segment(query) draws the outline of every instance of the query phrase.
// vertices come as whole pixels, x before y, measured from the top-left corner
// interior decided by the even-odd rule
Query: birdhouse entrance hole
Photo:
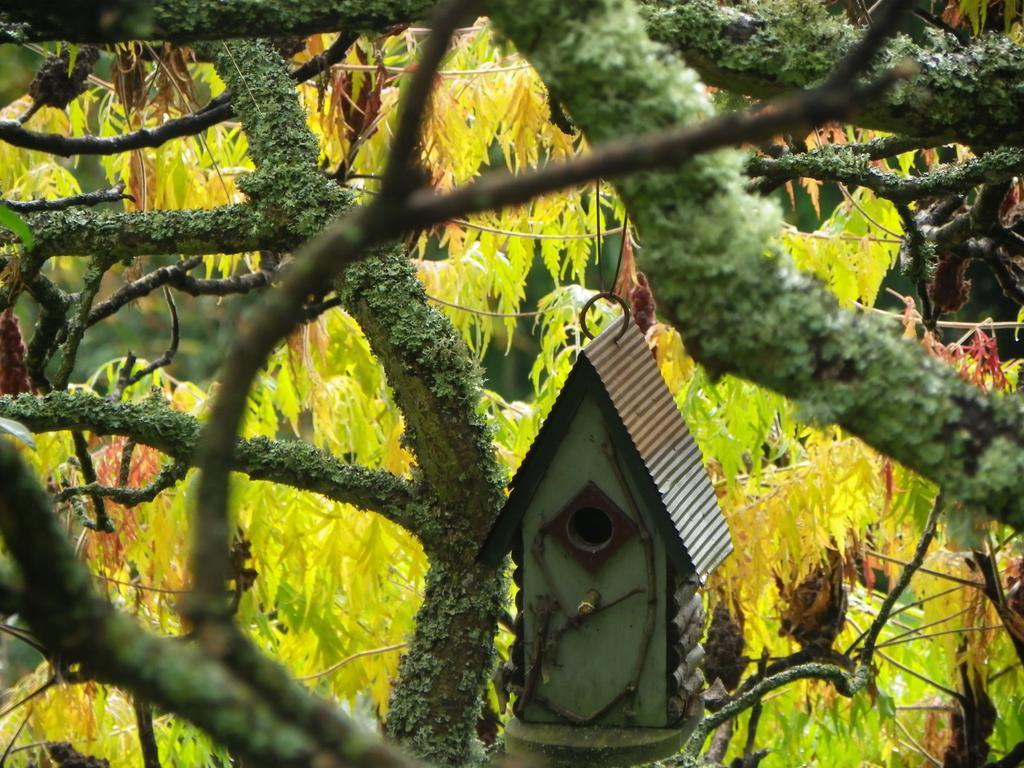
[[[557,540],[570,556],[590,572],[595,572],[625,544],[636,532],[636,525],[596,484],[590,482],[544,527],[545,532]]]
[[[614,530],[613,522],[607,513],[595,507],[583,507],[572,513],[569,522],[569,534],[575,545],[591,551],[598,551],[604,548],[612,541]]]

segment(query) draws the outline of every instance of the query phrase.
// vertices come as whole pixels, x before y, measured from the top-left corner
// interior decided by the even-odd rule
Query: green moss
[[[798,400],[807,419],[840,424],[883,451],[942,485],[947,492],[1016,525],[1024,525],[1024,495],[1009,493],[1015,482],[1004,475],[984,477],[981,468],[1015,470],[1024,444],[1024,409],[1016,401],[989,396],[961,380],[951,369],[927,357],[916,344],[898,337],[879,319],[842,310],[817,281],[797,271],[786,257],[764,255],[782,222],[774,205],[745,193],[741,175],[742,159],[735,151],[703,155],[676,171],[631,176],[617,185],[644,239],[641,267],[648,275],[665,317],[680,329],[692,354],[714,373],[733,372]],[[564,96],[574,120],[594,143],[669,125],[690,123],[710,110],[693,72],[665,60],[665,52],[646,38],[636,6],[627,1],[533,3],[529,14],[508,0],[494,4],[493,20],[526,53],[548,83]],[[844,163],[860,164],[855,158],[838,154]],[[693,4],[672,5],[681,12]]]
[[[694,0],[683,3],[650,3],[646,11],[651,37],[681,52],[709,84],[765,98],[820,83],[860,34],[840,17],[828,14],[822,5],[795,0],[774,0],[757,3],[752,13],[719,4],[713,0]],[[947,35],[933,35],[920,46],[903,36],[892,41],[878,59],[876,73],[909,58],[917,63],[920,74],[869,104],[863,105],[856,122],[865,126],[916,136],[946,137],[966,143],[993,146],[1003,143],[1018,143],[1023,135],[1020,116],[1024,110],[1024,49],[1002,34],[988,34],[961,48]]]
[[[245,40],[208,46],[216,55],[216,68],[235,95],[232,103],[245,129],[256,171],[240,180],[239,187],[250,197],[260,218],[276,229],[287,231],[298,241],[318,233],[331,218],[350,203],[352,197],[318,169],[319,146],[307,123],[286,64],[274,47],[266,40]]]
[[[446,564],[438,558],[432,562],[427,578],[424,602],[416,618],[416,626],[410,650],[401,661],[398,682],[392,693],[386,729],[389,737],[414,754],[442,768],[454,768],[484,764],[485,756],[475,734],[486,684],[496,659],[493,641],[497,616],[505,603],[508,586],[502,575],[479,565]]]
[[[440,766],[463,766],[483,761],[484,756],[474,734],[484,689],[494,661],[493,634],[508,591],[502,575],[475,562],[478,548],[488,533],[503,499],[504,473],[495,459],[491,432],[477,409],[481,393],[481,375],[458,333],[443,315],[430,307],[414,269],[402,248],[385,248],[347,270],[338,287],[347,309],[358,320],[386,373],[406,422],[405,442],[416,454],[418,470],[435,501],[421,520],[419,533],[431,562],[423,605],[418,613],[410,650],[402,659],[386,725],[389,735],[418,756]]]
[[[344,464],[327,452],[303,442],[255,438],[237,440],[234,468],[254,479],[271,481],[322,494],[329,498],[379,512],[387,518],[416,532],[416,527],[430,516],[422,489],[415,484],[385,471]],[[184,413],[170,409],[159,394],[137,403],[115,403],[100,397],[54,392],[44,396],[0,397],[0,415],[22,422],[35,432],[62,430],[87,430],[97,434],[116,434],[129,436],[139,443],[154,447],[176,459],[188,462],[194,461],[202,424],[198,420]]]
[[[155,211],[110,214],[78,209],[49,213],[33,214],[28,220],[35,236],[35,245],[29,255],[37,266],[47,257],[58,255],[108,255],[116,259],[130,260],[136,256],[150,254],[177,253],[185,255],[219,252],[238,252],[263,248],[289,249],[300,241],[296,236],[260,216],[258,212],[245,205],[229,205],[209,210]]]
[[[898,202],[908,201],[941,195],[966,194],[976,185],[1008,182],[1024,170],[1024,151],[1017,148],[1001,148],[961,163],[935,167],[926,173],[908,178],[895,173],[879,170],[871,165],[869,151],[857,151],[866,148],[837,145],[827,145],[809,152],[784,155],[776,159],[755,156],[748,163],[747,172],[774,184],[801,177],[807,177],[844,183],[869,188],[879,196]]]
[[[347,309],[358,320],[384,370],[406,422],[405,440],[416,455],[418,468],[441,509],[432,525],[420,534],[428,553],[461,550],[467,563],[475,557],[475,549],[487,534],[502,501],[505,476],[495,457],[491,431],[478,411],[482,389],[480,372],[460,336],[445,316],[428,305],[425,292],[402,248],[379,249],[374,255],[348,268],[337,288]]]

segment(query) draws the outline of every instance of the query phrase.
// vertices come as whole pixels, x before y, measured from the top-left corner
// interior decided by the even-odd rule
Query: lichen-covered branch
[[[443,508],[431,530],[421,532],[428,551],[450,549],[454,538],[464,538],[466,544],[484,540],[503,498],[504,474],[497,463],[489,429],[477,409],[482,389],[480,373],[460,336],[445,316],[429,305],[423,288],[405,252],[399,248],[386,248],[347,269],[338,287],[346,309],[358,321],[383,366],[405,419],[408,441],[415,454],[420,471]]]
[[[309,295],[348,266],[356,283],[345,282],[349,306],[362,325],[389,378],[406,421],[408,437],[433,502],[417,526],[432,561],[426,594],[411,649],[403,662],[389,721],[389,733],[419,753],[448,765],[462,765],[474,758],[476,720],[493,653],[492,635],[505,593],[500,575],[475,563],[477,550],[499,507],[503,479],[494,457],[490,437],[476,411],[481,383],[465,344],[441,314],[431,310],[405,254],[399,250],[378,251],[371,268],[360,272],[349,265],[396,224],[390,204],[378,204],[352,213],[328,237],[299,251],[281,284],[250,317],[225,363],[221,389],[204,435],[199,523],[193,560],[197,591],[193,612],[205,626],[230,638],[232,666],[258,671],[265,666],[223,622],[217,622],[218,596],[225,577],[227,518],[221,443],[237,430],[249,385],[270,350],[302,317],[302,304]],[[269,206],[293,192],[307,200],[315,156],[275,158],[270,147],[253,146],[257,169],[247,189],[257,206]],[[247,128],[260,136],[261,109],[242,115]],[[268,178],[280,180],[276,188],[266,187]],[[428,61],[425,84],[429,85],[432,72]],[[288,130],[305,130],[304,123],[298,122]],[[401,191],[387,202],[401,203]],[[219,63],[226,70],[234,61]]]
[[[750,160],[747,167],[750,175],[764,177],[758,186],[767,185],[772,188],[787,181],[800,177],[837,182],[869,189],[879,196],[897,202],[904,202],[942,195],[969,193],[976,185],[1007,182],[1024,172],[1024,150],[1017,148],[1001,148],[961,163],[936,167],[925,173],[909,178],[890,171],[884,171],[872,166],[870,152],[858,152],[843,145],[831,145],[805,153],[786,154],[778,158],[755,157]]]
[[[793,667],[766,678],[748,689],[702,721],[688,740],[685,750],[692,755],[699,751],[705,739],[715,728],[753,706],[769,693],[799,680],[821,680],[831,682],[842,695],[851,696],[863,688],[869,680],[869,670],[865,667],[860,667],[853,674],[838,666],[824,663],[811,662]]]
[[[126,616],[118,613],[92,589],[92,577],[78,559],[51,510],[52,504],[18,456],[11,443],[0,440],[0,528],[6,548],[19,567],[24,598],[20,601],[22,614],[43,644],[66,664],[82,663],[83,671],[96,680],[122,686],[171,711],[176,712],[208,731],[214,738],[259,765],[308,765],[314,757],[314,745],[306,735],[276,718],[268,707],[221,667],[193,647],[147,634]]]
[[[319,3],[291,0],[255,3],[244,0],[222,0],[212,3],[199,0],[143,0],[112,8],[87,4],[48,7],[25,0],[11,0],[3,8],[8,24],[0,25],[0,43],[51,40],[67,40],[77,42],[111,42],[140,39],[162,39],[187,42],[202,40],[265,36],[269,34],[292,35],[340,30],[378,30],[421,18],[434,4],[428,0],[330,0]]]
[[[186,476],[189,465],[180,461],[173,461],[163,467],[152,481],[143,488],[131,488],[119,486],[105,486],[99,483],[89,483],[85,485],[66,488],[57,495],[57,500],[62,501],[78,495],[89,494],[103,497],[125,506],[133,506],[153,501],[160,493],[176,484]]]
[[[285,62],[273,46],[266,40],[241,40],[207,46],[214,52],[217,71],[234,93],[233,106],[245,129],[250,154],[257,170],[239,180],[239,186],[249,197],[257,215],[277,229],[290,234],[296,243],[319,232],[329,220],[350,202],[350,194],[320,172],[317,166],[319,146],[308,126]]]
[[[420,515],[420,491],[414,483],[384,471],[344,464],[326,452],[303,442],[254,438],[236,440],[232,468],[256,480],[265,480],[324,495],[332,500],[375,511],[404,527],[415,527],[410,521]],[[86,430],[98,435],[125,435],[138,443],[154,447],[176,460],[193,465],[202,424],[192,416],[170,409],[158,396],[139,403],[116,403],[104,398],[55,392],[44,396],[0,397],[0,416],[19,421],[35,432]]]
[[[982,393],[875,318],[843,310],[817,281],[797,271],[784,256],[764,256],[781,220],[773,204],[744,192],[739,154],[727,152],[699,157],[677,172],[631,176],[617,185],[645,240],[643,267],[669,320],[681,331],[691,353],[715,374],[735,373],[798,400],[804,419],[839,424],[943,486],[967,507],[981,508],[1016,527],[1024,527],[1024,408],[1014,400]],[[535,3],[531,14],[515,13],[511,3],[496,3],[492,18],[531,59],[547,83],[565,97],[569,109],[594,146],[618,136],[639,134],[652,127],[691,122],[708,115],[711,109],[692,72],[666,64],[664,51],[648,39],[638,9],[629,3]],[[676,8],[704,8],[700,0]]]
[[[388,716],[387,733],[416,754],[446,767],[476,762],[475,726],[487,677],[493,665],[493,633],[507,593],[502,576],[479,565],[475,556],[501,506],[504,474],[497,463],[489,430],[477,410],[482,385],[479,373],[461,338],[448,320],[428,304],[424,290],[402,248],[388,248],[348,268],[339,284],[339,293],[348,311],[356,318],[383,365],[407,424],[406,434],[420,468],[438,503],[431,519],[423,522],[421,539],[431,559],[423,605],[418,614],[410,652],[403,657]]]
[[[288,250],[302,240],[279,222],[268,220],[249,205],[237,204],[205,210],[188,210],[106,213],[78,209],[25,216],[36,240],[29,256],[36,264],[51,256],[65,255],[84,256],[103,254],[119,259],[130,259],[136,256],[169,253],[188,255],[203,255],[211,253],[234,253],[264,249]]]
[[[24,592],[20,604],[23,615],[38,638],[67,667],[78,663],[89,678],[116,685],[193,722],[253,766],[307,766],[369,768],[417,768],[415,763],[359,729],[330,704],[314,698],[277,665],[262,665],[251,674],[239,675],[196,646],[149,634],[92,589],[92,576],[78,558],[52,510],[52,504],[19,457],[11,443],[0,440],[0,528],[6,549],[18,565]],[[267,675],[273,669],[276,696],[266,694],[257,675]],[[301,712],[287,709],[298,697],[303,700]]]
[[[248,97],[236,99],[235,108],[242,121],[257,170],[240,181],[240,186],[251,198],[251,210],[263,220],[272,221],[301,239],[317,234],[337,210],[348,202],[349,196],[316,170],[317,143],[307,124],[281,57],[266,40],[250,40],[213,46],[218,72],[229,86]],[[276,344],[301,320],[303,303],[319,287],[316,282],[286,281],[265,300],[261,312],[246,321],[223,365],[220,391],[215,399],[199,450],[200,477],[191,556],[191,569],[195,586],[188,610],[195,624],[229,622],[230,608],[223,600],[224,586],[230,575],[229,547],[232,530],[227,492],[227,476],[230,466],[224,448],[239,432],[251,383]],[[313,278],[305,263],[290,273]]]
[[[776,0],[758,5],[757,15],[710,0],[668,1],[652,0],[645,5],[650,37],[680,52],[707,84],[765,99],[822,82],[844,53],[851,48],[859,33],[840,16],[829,13],[823,5]],[[880,70],[908,57],[915,62],[920,72],[908,82],[864,106],[856,121],[859,125],[914,136],[933,136],[986,147],[1024,142],[1024,80],[1024,49],[1002,34],[986,34],[962,48],[955,39],[935,37],[921,47],[904,38],[895,39],[877,65]]]

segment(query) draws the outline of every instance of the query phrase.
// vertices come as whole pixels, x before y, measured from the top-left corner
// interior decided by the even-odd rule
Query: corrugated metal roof
[[[584,347],[583,353],[597,372],[624,426],[635,444],[668,514],[699,575],[703,578],[720,564],[732,550],[731,537],[709,477],[703,465],[701,453],[681,416],[642,333],[634,322],[621,318]],[[623,333],[622,322],[629,324]]]

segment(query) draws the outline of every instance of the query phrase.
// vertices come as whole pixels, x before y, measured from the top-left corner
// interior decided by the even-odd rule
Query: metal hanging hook
[[[605,299],[619,304],[623,311],[623,321],[615,341],[617,343],[625,333],[629,324],[631,317],[631,312],[628,303],[620,296],[611,292],[602,291],[594,295],[585,303],[580,311],[579,319],[580,327],[584,335],[589,339],[593,340],[595,337],[587,326],[586,317],[588,311],[599,299]]]

